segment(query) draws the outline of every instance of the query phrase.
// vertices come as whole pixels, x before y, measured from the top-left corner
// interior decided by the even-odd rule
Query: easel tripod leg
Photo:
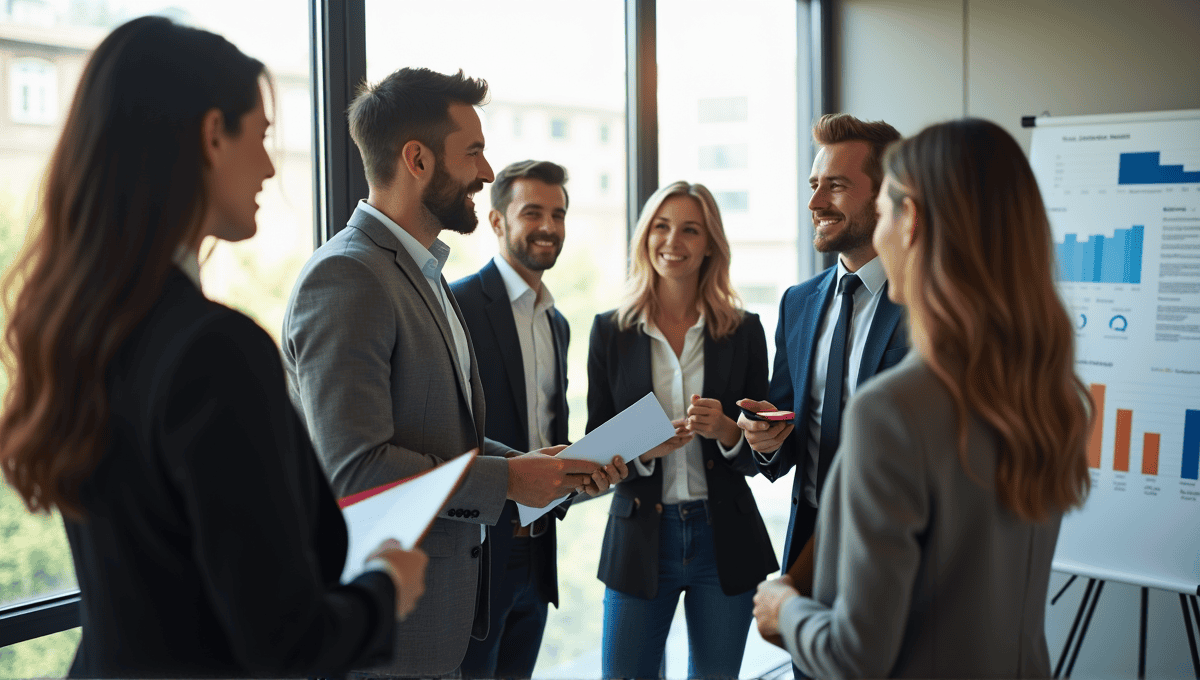
[[[1068,664],[1064,678],[1069,678],[1074,666],[1085,637],[1103,588],[1106,581],[1099,580],[1094,594],[1078,638],[1075,649]]]
[[[1096,579],[1089,578],[1089,580],[1082,598],[1075,618],[1069,633],[1062,652],[1054,671],[1053,678],[1059,678],[1064,665],[1072,648],[1075,636],[1086,609],[1096,582]]]
[[[1193,630],[1191,613],[1188,606],[1189,599],[1186,594],[1179,594],[1187,636],[1189,644],[1194,671],[1197,678],[1200,678],[1200,655],[1197,650],[1196,635]],[[1196,609],[1195,596],[1192,596],[1192,607]],[[1197,626],[1200,627],[1200,616],[1197,616]]]

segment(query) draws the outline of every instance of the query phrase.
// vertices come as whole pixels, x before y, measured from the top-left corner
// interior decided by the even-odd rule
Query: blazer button
[[[474,510],[470,513],[472,518],[477,518],[480,514],[479,510]]]
[[[476,546],[471,548],[470,554],[472,558],[478,558],[481,552],[481,548],[478,546]]]
[[[798,497],[793,497],[792,500],[792,504],[794,505],[798,505]]]
[[[663,511],[663,506],[661,503],[657,503],[655,507],[656,510],[660,515]]]
[[[706,465],[709,470],[713,469],[716,463],[712,460],[708,460],[710,461],[707,461]]]

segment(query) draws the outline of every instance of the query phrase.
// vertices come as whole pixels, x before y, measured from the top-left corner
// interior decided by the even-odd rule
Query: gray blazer
[[[292,400],[310,432],[319,458],[336,495],[341,497],[421,472],[478,446],[482,452],[420,546],[429,555],[425,592],[416,609],[397,627],[394,660],[380,671],[393,675],[416,676],[444,674],[456,668],[465,654],[469,636],[485,637],[488,625],[488,544],[481,545],[479,524],[496,524],[506,500],[509,448],[483,437],[485,417],[484,392],[472,355],[471,386],[472,402],[468,404],[447,319],[415,262],[388,228],[364,211],[356,210],[345,228],[316,251],[298,276],[283,322],[283,353]]]
[[[993,488],[998,436],[973,415],[968,427],[968,457],[977,482],[965,472],[957,448],[957,417],[948,391],[915,352],[902,362],[863,387],[848,404],[843,439],[821,499],[815,542],[814,599],[799,597],[787,602],[780,613],[780,630],[798,668],[810,676],[824,678],[859,677],[1049,677],[1051,668],[1043,627],[1047,589],[1061,515],[1039,526],[1019,520],[1000,506]]]

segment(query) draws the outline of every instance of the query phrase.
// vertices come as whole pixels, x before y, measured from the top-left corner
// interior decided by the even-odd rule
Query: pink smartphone
[[[742,407],[742,411],[750,420],[773,421],[789,421],[794,420],[794,413],[790,411],[761,411],[757,412],[751,411]]]

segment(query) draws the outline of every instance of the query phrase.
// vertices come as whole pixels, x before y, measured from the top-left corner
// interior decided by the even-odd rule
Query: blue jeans
[[[604,678],[662,678],[666,640],[679,597],[683,593],[689,643],[689,678],[737,678],[752,617],[754,590],[730,597],[723,593],[718,578],[713,537],[706,510],[706,502],[702,500],[676,505],[664,505],[660,529],[658,589],[656,597],[648,600],[607,588],[604,601],[604,626],[602,648],[602,672]]]

